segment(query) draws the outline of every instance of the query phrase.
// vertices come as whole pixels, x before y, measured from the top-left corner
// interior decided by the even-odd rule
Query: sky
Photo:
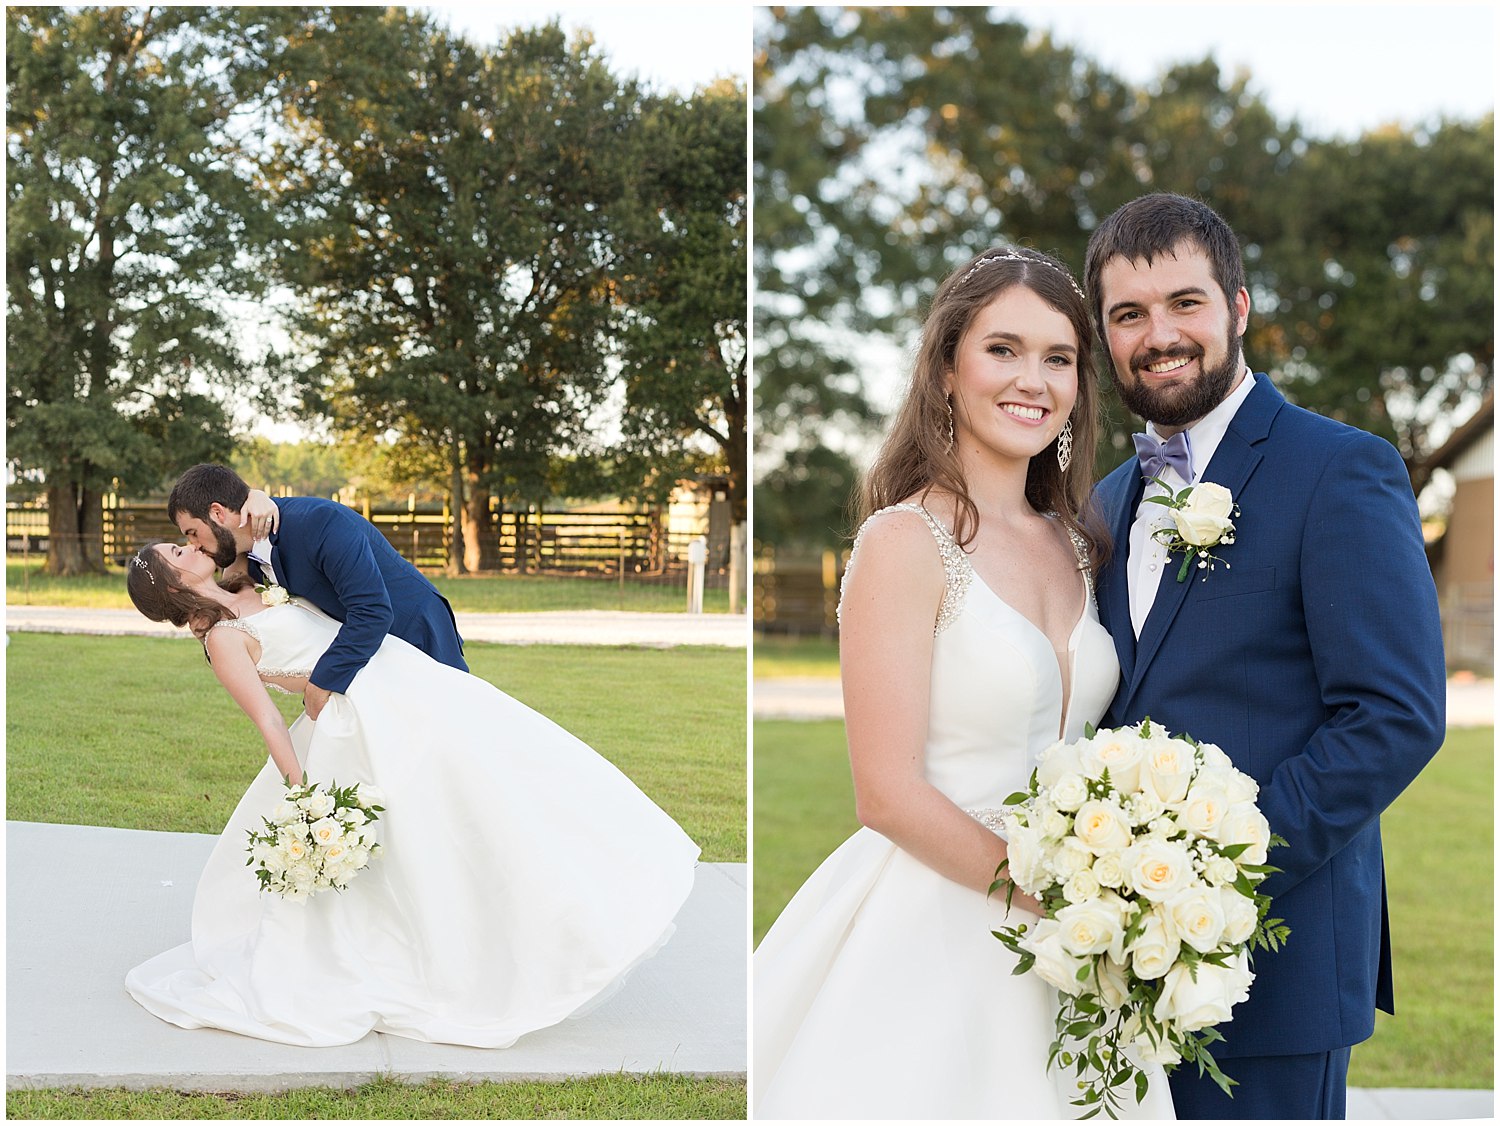
[[[1392,120],[1411,125],[1441,114],[1470,120],[1494,108],[1496,7],[1486,0],[1475,3],[1201,3],[1114,4],[1064,3],[996,6],[1030,26],[1050,28],[1055,42],[1064,43],[1133,82],[1150,82],[1175,62],[1196,62],[1211,52],[1226,73],[1248,67],[1252,87],[1283,121],[1295,117],[1311,136],[1348,138]]]
[[[749,5],[710,2],[666,4],[636,4],[619,2],[610,4],[533,5],[453,4],[414,5],[479,43],[496,43],[502,30],[545,23],[554,17],[570,32],[586,27],[617,73],[630,74],[685,94],[720,77],[737,77],[748,86],[751,54],[751,9]]]

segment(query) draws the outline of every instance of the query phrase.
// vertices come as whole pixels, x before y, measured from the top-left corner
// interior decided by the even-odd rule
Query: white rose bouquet
[[[1172,736],[1146,719],[1138,727],[1087,731],[1084,739],[1047,748],[1026,792],[1007,797],[1008,853],[990,893],[1005,887],[1008,906],[1016,886],[1042,903],[1046,916],[1030,931],[1025,924],[992,932],[1020,958],[1015,974],[1033,971],[1061,992],[1049,1062],[1075,1067],[1081,1095],[1073,1104],[1115,1118],[1125,1086],[1133,1077],[1136,1102],[1144,1097],[1149,1080],[1131,1059],[1168,1066],[1193,1062],[1227,1093],[1235,1081],[1221,1073],[1207,1047],[1222,1037],[1213,1026],[1231,1020],[1231,1007],[1249,996],[1251,947],[1277,951],[1290,932],[1281,920],[1267,917],[1271,899],[1254,889],[1275,868],[1265,864],[1268,847],[1287,843],[1273,833],[1255,803],[1259,786],[1214,745]]]
[[[1192,565],[1206,572],[1222,562],[1227,570],[1230,566],[1210,549],[1234,544],[1235,538],[1234,517],[1240,513],[1229,489],[1215,483],[1205,482],[1184,489],[1174,495],[1168,485],[1159,478],[1150,478],[1166,490],[1166,494],[1146,498],[1148,502],[1162,505],[1171,510],[1172,525],[1157,529],[1152,535],[1171,554],[1182,552],[1183,559],[1176,578],[1179,583],[1184,581]]]
[[[247,867],[253,865],[262,888],[293,900],[302,900],[328,887],[343,891],[354,876],[382,852],[374,825],[383,809],[376,787],[355,785],[339,788],[335,783],[323,788],[304,779],[303,784],[292,786],[267,817],[263,817],[264,831],[249,830]]]

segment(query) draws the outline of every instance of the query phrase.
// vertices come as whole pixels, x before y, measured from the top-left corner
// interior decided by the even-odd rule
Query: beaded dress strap
[[[1094,578],[1090,560],[1088,541],[1074,528],[1068,526],[1067,531],[1072,542],[1078,562],[1078,568],[1084,576],[1089,597],[1093,598],[1095,594]]]
[[[861,526],[855,537],[850,556],[841,585],[840,598],[837,616],[841,622],[843,589],[853,568],[865,530],[874,519],[891,512],[908,511],[919,515],[929,527],[937,544],[945,575],[945,586],[934,628],[934,635],[939,634],[956,620],[964,597],[975,574],[967,557],[946,528],[923,506],[908,501],[883,508],[872,514]]]
[[[257,641],[261,640],[260,633],[254,624],[247,619],[226,617],[221,619],[213,625],[210,629],[226,628],[235,629],[247,633]]]

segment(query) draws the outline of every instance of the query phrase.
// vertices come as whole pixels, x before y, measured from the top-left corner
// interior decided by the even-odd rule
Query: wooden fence
[[[821,556],[777,556],[774,551],[766,550],[756,556],[752,597],[752,613],[755,630],[766,633],[834,637],[837,633],[836,612],[840,582],[847,563],[847,553],[823,552]]]
[[[494,514],[501,570],[517,572],[614,576],[621,574],[643,581],[684,582],[689,543],[708,532],[706,517],[701,528],[670,526],[664,509],[641,512],[564,511],[500,512]],[[439,569],[445,566],[453,522],[447,513],[394,507],[359,509],[401,554],[420,568]],[[165,505],[122,504],[106,506],[103,513],[104,557],[120,564],[142,543],[153,538],[181,540],[180,532],[167,519]],[[46,508],[6,505],[6,552],[46,553],[49,537]],[[710,567],[705,578],[709,588],[727,585],[727,569]]]

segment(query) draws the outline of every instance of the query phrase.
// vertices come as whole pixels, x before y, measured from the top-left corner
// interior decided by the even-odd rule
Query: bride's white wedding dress
[[[302,714],[290,729],[299,760],[312,782],[379,786],[386,808],[377,825],[384,851],[341,892],[327,889],[300,903],[262,892],[246,861],[247,836],[285,791],[269,760],[240,802],[213,851],[195,893],[191,941],[130,970],[125,986],[152,1013],[183,1028],[212,1027],[291,1044],[321,1046],[355,1042],[372,1030],[436,1042],[500,1048],[601,1001],[633,966],[663,945],[691,888],[699,849],[673,821],[616,768],[562,728],[479,679],[437,662],[399,638],[389,637],[343,695],[333,695],[315,723]],[[244,629],[259,640],[261,679],[308,675],[340,625],[309,604],[296,600],[216,627]]]
[[[1073,1070],[1046,1070],[1056,1011],[1056,992],[1033,974],[1012,976],[1015,958],[990,932],[1037,918],[1016,908],[1007,919],[1002,902],[948,880],[867,827],[856,832],[817,869],[783,911],[754,954],[754,1113],[757,1118],[1072,1119],[1080,1112],[1068,1104]],[[927,522],[945,565],[946,589],[935,628],[925,766],[927,779],[959,806],[983,818],[1025,785],[1040,752],[1060,737],[1075,739],[1104,713],[1120,673],[1113,645],[1090,596],[1068,642],[1070,699],[1064,701],[1062,669],[1048,637],[984,585],[942,524],[916,504],[902,504],[875,514],[872,520],[901,509]],[[1171,1118],[1173,1108],[1164,1074],[1153,1067],[1148,1097],[1141,1107],[1125,1097],[1128,1117]],[[858,536],[849,568],[857,566]]]

